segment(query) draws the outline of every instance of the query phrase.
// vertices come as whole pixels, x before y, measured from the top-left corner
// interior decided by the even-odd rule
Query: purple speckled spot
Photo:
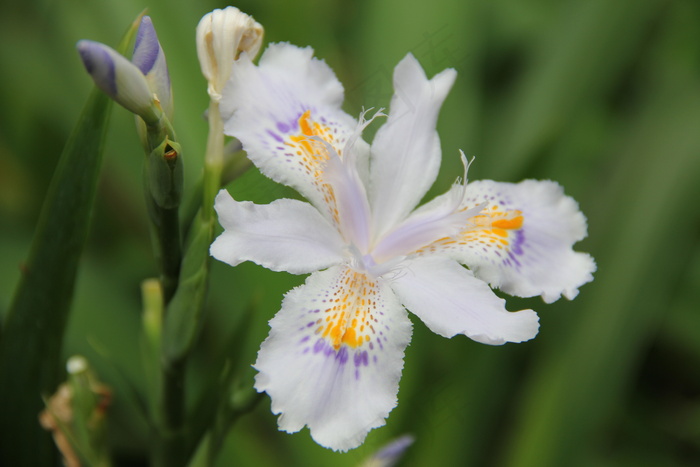
[[[281,143],[283,142],[283,139],[276,133],[268,129],[266,132],[277,141]]]
[[[342,365],[346,363],[348,359],[348,353],[347,349],[344,345],[337,353],[335,359],[336,357],[336,362],[337,361]]]
[[[378,360],[378,359],[377,355],[373,355],[373,362],[376,364]]]
[[[287,124],[283,122],[277,122],[277,126],[276,124],[278,130],[283,133],[288,133],[290,130],[290,125]]]
[[[362,365],[362,352],[358,352],[354,354],[354,358],[353,358],[355,366],[358,367]]]
[[[318,353],[322,351],[323,351],[326,346],[325,340],[321,338],[319,338],[314,345],[313,350],[314,353]]]
[[[306,326],[307,328],[312,327],[315,323],[315,321],[311,321],[313,322],[309,322]]]
[[[515,241],[511,249],[512,252],[518,255],[522,255],[523,253],[522,246],[524,243],[525,239],[525,235],[522,229],[516,231],[515,237]]]
[[[513,261],[516,266],[521,266],[520,262],[518,261],[512,252],[509,252],[508,255],[512,261]]]
[[[300,340],[300,344],[301,343],[307,342],[310,338],[310,336],[306,336],[304,337]]]
[[[355,380],[359,380],[360,378],[360,373],[358,368],[356,368],[355,373]]]

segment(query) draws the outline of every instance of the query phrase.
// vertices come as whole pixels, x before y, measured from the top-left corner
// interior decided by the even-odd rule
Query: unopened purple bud
[[[117,92],[114,61],[106,46],[96,42],[86,40],[82,40],[77,43],[77,48],[86,69],[98,87],[112,98],[116,97]]]
[[[152,92],[146,79],[137,66],[132,63],[113,49],[103,44],[87,40],[80,40],[77,45],[81,58],[88,72],[97,86],[114,100],[128,110],[140,116],[147,121],[157,120]]]
[[[166,115],[171,119],[173,111],[173,103],[170,78],[165,56],[159,41],[150,16],[144,16],[141,21],[136,37],[132,62],[145,76],[152,91],[155,95]]]
[[[407,449],[413,444],[414,440],[413,436],[409,435],[404,435],[387,444],[362,465],[362,467],[392,467],[399,461]]]

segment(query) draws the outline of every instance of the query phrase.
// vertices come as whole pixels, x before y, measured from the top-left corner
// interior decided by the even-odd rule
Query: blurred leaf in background
[[[541,334],[530,343],[491,348],[460,338],[442,340],[416,321],[399,394],[400,403],[384,427],[371,433],[363,447],[342,455],[316,446],[306,432],[294,435],[278,432],[266,398],[232,428],[218,465],[356,466],[396,436],[409,432],[416,438],[399,465],[552,466],[693,466],[700,462],[700,211],[694,206],[700,195],[700,4],[694,0],[636,0],[571,2],[550,0],[319,1],[280,2],[247,0],[235,4],[265,26],[267,40],[312,46],[346,84],[346,111],[357,116],[362,108],[387,106],[391,95],[391,69],[408,52],[413,52],[430,76],[449,66],[459,70],[457,81],[442,110],[439,127],[444,157],[441,175],[430,196],[446,190],[461,170],[457,150],[476,156],[469,178],[514,181],[524,178],[552,179],[561,183],[589,218],[589,238],[576,248],[592,253],[600,267],[594,282],[583,287],[577,300],[546,305],[539,300],[509,300],[509,309],[534,308],[541,316]],[[113,1],[89,2],[32,0],[0,6],[0,251],[0,312],[6,312],[55,163],[91,87],[74,47],[82,37],[112,44],[140,10],[148,6],[168,58],[176,108],[175,128],[186,154],[186,197],[201,168],[207,129],[201,116],[209,101],[196,59],[194,30],[202,14],[227,5],[219,2]],[[114,393],[110,438],[117,465],[144,465],[149,432],[138,412],[144,385],[136,339],[140,324],[139,283],[154,274],[141,191],[141,151],[130,115],[114,111],[96,204],[96,215],[82,267],[64,352],[84,354]],[[192,363],[192,381],[202,385],[218,376],[228,339],[253,302],[257,305],[240,359],[242,369],[251,363],[285,292],[304,278],[269,272],[249,263],[233,269],[213,263],[207,324]],[[263,203],[293,194],[252,170],[229,187],[234,197]]]

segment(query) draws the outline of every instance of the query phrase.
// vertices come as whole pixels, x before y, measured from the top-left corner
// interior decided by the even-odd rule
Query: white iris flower
[[[542,296],[546,302],[575,297],[581,285],[592,280],[595,263],[589,255],[572,251],[572,245],[586,236],[586,221],[574,200],[564,195],[561,187],[554,182],[529,180],[516,184],[489,181],[456,183],[447,193],[415,209],[437,177],[442,155],[436,125],[439,110],[457,75],[448,69],[429,80],[413,55],[406,56],[394,70],[394,93],[388,117],[370,146],[360,138],[362,130],[374,119],[356,121],[341,110],[344,90],[331,69],[308,48],[303,49],[287,44],[272,44],[255,66],[245,53],[235,63],[221,101],[225,132],[239,139],[251,159],[266,176],[298,190],[310,203],[283,198],[265,206],[235,200],[223,189],[215,204],[224,231],[211,246],[212,256],[233,266],[248,260],[273,270],[301,274],[311,273],[304,284],[286,294],[279,312],[270,322],[271,332],[261,347],[254,367],[259,371],[254,387],[269,394],[282,431],[295,432],[307,425],[317,443],[339,451],[358,447],[371,429],[381,426],[396,403],[404,351],[410,340],[412,327],[406,309],[418,316],[431,330],[447,338],[461,333],[478,342],[495,345],[532,339],[538,332],[538,318],[534,310],[506,311],[505,301],[494,294],[489,284],[515,296]]]

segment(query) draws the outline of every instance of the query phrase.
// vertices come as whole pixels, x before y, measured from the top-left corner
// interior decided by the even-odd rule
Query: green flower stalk
[[[183,257],[179,215],[184,180],[182,153],[170,121],[173,115],[173,101],[170,79],[165,56],[150,18],[146,16],[141,19],[135,41],[133,56],[131,62],[108,47],[92,41],[80,41],[78,48],[86,68],[98,87],[118,103],[136,115],[136,126],[146,155],[143,176],[145,198],[150,221],[155,256],[160,270],[160,287],[149,288],[149,300],[154,300],[153,291],[162,293],[162,303],[157,307],[166,312],[171,308],[167,305],[177,293]],[[185,360],[160,359],[160,330],[153,329],[153,323],[150,319],[149,326],[145,329],[150,366],[160,365],[160,378],[152,382],[151,393],[154,434],[153,465],[177,465],[183,462],[184,428]],[[164,326],[167,321],[164,316],[157,319]]]
[[[162,420],[165,435],[169,435],[155,460],[156,465],[176,465],[179,461],[177,455],[182,452],[177,445],[182,434],[185,361],[196,341],[202,326],[209,271],[209,247],[214,235],[215,219],[213,206],[215,195],[220,188],[225,167],[223,126],[219,109],[219,101],[223,89],[230,76],[233,62],[243,50],[253,55],[259,50],[262,40],[263,28],[249,16],[232,7],[222,10],[216,10],[204,16],[197,27],[197,50],[203,73],[208,82],[210,104],[208,113],[209,129],[202,184],[201,207],[191,226],[185,225],[188,231],[178,288],[172,300],[167,307],[163,332],[163,393],[161,403],[163,407]],[[237,164],[241,170],[248,164]]]
[[[169,302],[177,288],[182,257],[182,251],[179,220],[179,208],[182,196],[183,178],[183,164],[180,145],[166,137],[164,141],[149,153],[145,162],[144,171],[144,189],[146,193],[146,201],[151,221],[156,257],[161,269],[161,278],[165,303]]]
[[[155,255],[159,264],[165,302],[170,301],[177,287],[182,251],[178,212],[183,187],[182,154],[170,122],[173,115],[173,101],[170,79],[165,56],[150,18],[145,16],[141,19],[136,36],[132,61],[128,60],[110,47],[96,42],[83,40],[78,43],[77,47],[86,68],[96,85],[115,101],[136,115],[137,130],[147,156],[144,179],[147,205],[151,221]]]
[[[183,175],[183,169],[182,158],[180,157],[181,149],[180,145],[166,137],[166,139],[148,155],[146,167],[148,187],[155,203],[160,207],[164,209],[170,209],[178,207],[182,197]]]
[[[180,280],[181,286],[169,307],[164,326],[163,343],[166,361],[175,362],[184,359],[196,340],[201,325],[204,300],[207,285],[209,262],[209,246],[213,238],[215,221],[213,206],[215,195],[220,188],[225,165],[223,125],[218,103],[224,86],[231,77],[231,67],[241,52],[256,54],[260,48],[263,32],[262,26],[233,6],[222,10],[216,10],[204,16],[197,27],[197,49],[202,71],[208,82],[208,92],[211,98],[208,116],[210,126],[206,152],[202,189],[202,201],[201,208],[189,231]],[[241,170],[248,164],[240,163],[237,170]]]
[[[208,114],[209,126],[209,134],[205,159],[203,206],[204,219],[208,221],[213,218],[213,210],[214,198],[220,187],[224,161],[224,136],[219,104],[224,87],[231,76],[232,65],[242,52],[246,52],[251,58],[255,57],[260,49],[264,32],[263,27],[252,18],[234,7],[228,7],[222,10],[218,9],[204,16],[196,28],[197,52],[202,72],[207,80],[210,103]]]

